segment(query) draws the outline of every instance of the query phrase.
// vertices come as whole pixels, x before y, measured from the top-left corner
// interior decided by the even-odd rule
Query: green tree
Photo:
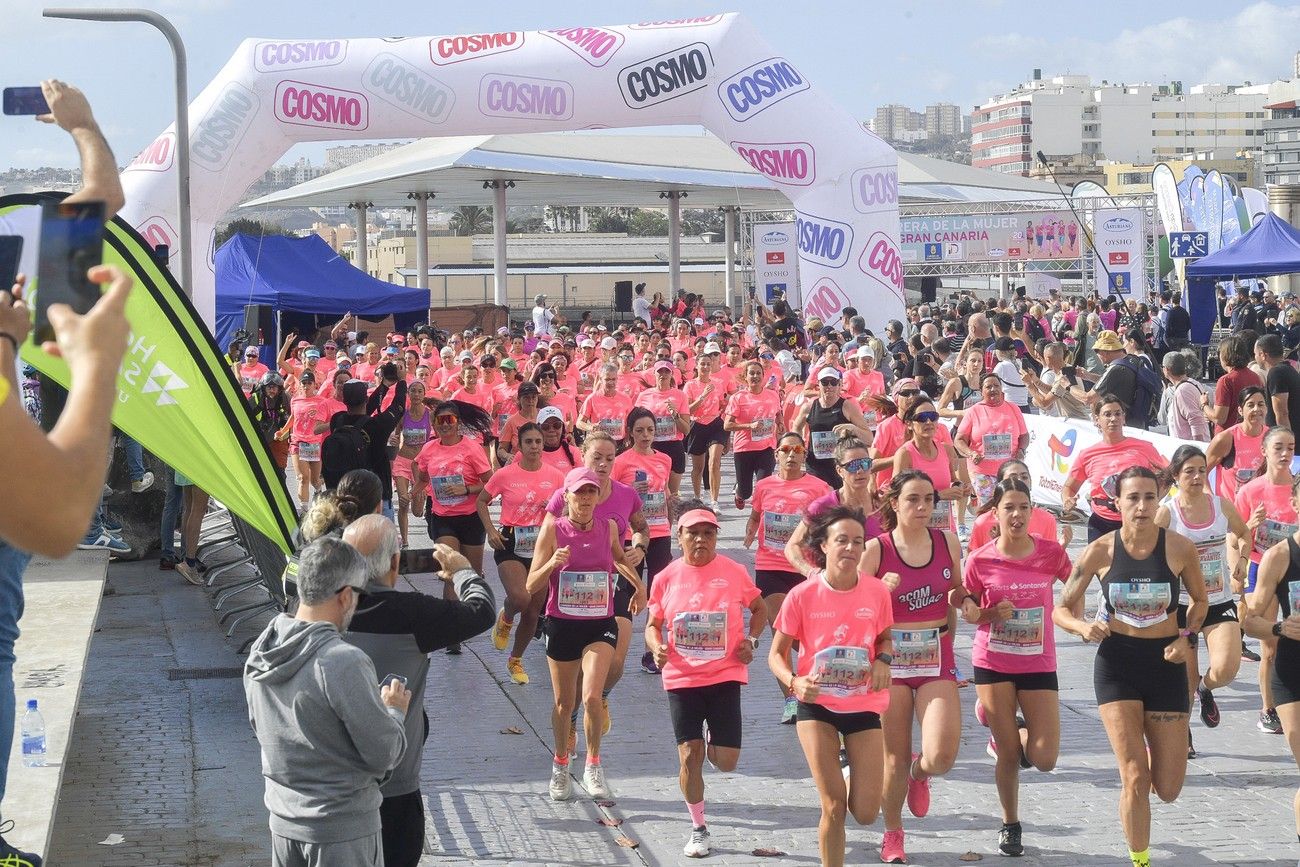
[[[261,221],[248,218],[239,218],[231,221],[224,226],[218,228],[216,235],[216,247],[220,247],[236,233],[259,237],[268,235],[281,236],[292,236],[292,234],[279,224]]]
[[[469,206],[460,206],[450,220],[450,226],[457,236],[469,236],[488,232],[492,230],[493,224],[492,211],[491,207]]]
[[[620,208],[590,208],[589,231],[599,233],[628,233],[629,213],[630,209]]]
[[[666,214],[657,210],[637,210],[628,221],[627,231],[629,235],[645,237],[666,237],[668,233],[668,222]]]
[[[682,235],[700,235],[708,232],[722,234],[724,230],[724,224],[723,213],[716,209],[682,209]]]

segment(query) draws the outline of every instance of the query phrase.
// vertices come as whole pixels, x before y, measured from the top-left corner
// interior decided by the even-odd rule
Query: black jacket
[[[330,432],[334,431],[345,425],[358,425],[366,432],[369,442],[368,466],[380,479],[383,491],[392,492],[391,462],[387,450],[387,442],[404,415],[407,405],[407,383],[400,378],[396,384],[392,402],[386,410],[379,411],[389,388],[389,384],[383,382],[370,394],[365,415],[355,415],[344,412],[336,413],[330,420]],[[387,493],[384,499],[391,500],[391,493]]]

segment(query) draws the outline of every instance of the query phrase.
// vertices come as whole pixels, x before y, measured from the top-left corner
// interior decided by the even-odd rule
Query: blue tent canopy
[[[1300,232],[1278,216],[1270,213],[1235,242],[1210,255],[1189,264],[1186,269],[1188,288],[1188,308],[1192,322],[1191,340],[1196,343],[1208,343],[1217,313],[1214,284],[1223,280],[1256,278],[1300,272]]]
[[[418,314],[421,319],[428,315],[430,296],[428,290],[406,288],[373,278],[359,270],[316,235],[299,238],[235,234],[216,252],[216,331],[219,347],[225,349],[231,336],[243,326],[245,304],[271,305],[277,311],[331,316],[336,319],[349,312],[362,317],[381,318],[389,315]]]

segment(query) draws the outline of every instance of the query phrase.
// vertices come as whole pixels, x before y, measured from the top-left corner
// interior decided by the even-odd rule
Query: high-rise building
[[[1105,159],[1145,164],[1206,150],[1254,150],[1262,147],[1268,86],[1200,84],[1185,92],[1180,81],[1168,85],[1092,83],[1087,75],[1063,75],[1044,80],[1036,69],[1033,78],[1007,93],[990,98],[973,112],[971,146],[972,166],[1027,176],[1039,150],[1050,158],[1069,158],[1076,155],[1093,160]]]
[[[370,143],[351,145],[343,145],[326,148],[325,153],[327,170],[332,171],[369,159],[405,145],[410,142],[394,142],[392,143]]]
[[[963,129],[963,118],[961,110],[957,105],[948,103],[938,103],[925,106],[924,113],[924,127],[928,135],[932,137],[939,136],[949,137],[961,135]]]
[[[882,138],[888,140],[898,140],[904,137],[903,133],[926,129],[925,116],[903,105],[891,104],[878,107],[871,125],[872,131]]]

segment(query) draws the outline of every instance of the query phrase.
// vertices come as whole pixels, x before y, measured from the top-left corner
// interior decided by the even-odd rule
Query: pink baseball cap
[[[566,493],[575,492],[589,485],[600,487],[600,481],[595,472],[585,467],[578,467],[569,471],[564,480],[564,489]]]
[[[707,509],[695,509],[682,514],[677,523],[678,530],[688,527],[703,524],[708,524],[718,528],[719,523],[715,514],[711,511]]]

